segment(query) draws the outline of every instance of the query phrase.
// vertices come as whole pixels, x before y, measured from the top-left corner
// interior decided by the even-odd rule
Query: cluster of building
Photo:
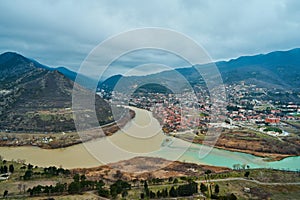
[[[174,105],[170,105],[166,107],[162,104],[158,104],[153,107],[152,111],[155,117],[160,121],[163,126],[164,133],[165,132],[172,132],[183,131],[187,130],[192,129],[201,125],[201,119],[198,112],[196,108],[184,106]]]
[[[281,94],[276,90],[272,91],[252,85],[247,85],[243,82],[238,84],[225,85],[227,99],[222,99],[218,96],[214,97],[215,103],[211,103],[211,97],[208,92],[200,86],[196,86],[193,92],[186,91],[180,94],[144,93],[136,93],[129,97],[123,94],[119,94],[113,93],[112,102],[117,104],[130,105],[146,109],[151,110],[153,114],[161,123],[165,132],[173,132],[189,130],[204,130],[211,126],[217,122],[226,122],[233,125],[245,122],[249,124],[257,125],[261,124],[268,125],[278,125],[283,121],[300,120],[300,106],[298,102],[287,101],[284,99],[283,101],[277,100]],[[276,94],[278,98],[273,99],[271,93]]]
[[[241,84],[236,84],[227,86],[226,89],[228,96],[228,103],[227,117],[234,121],[243,122],[250,122],[258,124],[270,124],[274,125],[278,124],[282,121],[299,120],[300,118],[300,107],[297,102],[287,101],[287,99],[279,100],[274,100],[272,97],[274,93],[277,97],[277,99],[280,99],[280,96],[284,96],[286,94],[282,94],[277,90],[271,91],[264,88],[260,88],[255,85],[246,85],[243,83]]]
[[[51,136],[42,136],[44,135],[36,136],[30,136],[22,135],[8,134],[2,133],[0,136],[0,144],[5,145],[3,144],[10,146],[20,146],[27,145],[40,146],[43,144],[47,144],[52,142],[55,138]]]

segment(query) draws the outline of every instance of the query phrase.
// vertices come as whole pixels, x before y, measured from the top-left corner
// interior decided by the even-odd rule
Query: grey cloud
[[[3,0],[0,3],[0,52],[9,51],[16,51],[50,66],[64,65],[74,70],[79,68],[80,64],[92,49],[101,42],[112,35],[135,28],[152,27],[159,27],[173,29],[187,35],[205,48],[208,53],[214,60],[227,59],[247,54],[254,54],[267,52],[275,50],[289,49],[300,45],[300,16],[299,12],[300,4],[298,0],[264,0],[241,1],[235,0],[223,1],[219,0],[213,1],[184,0],[146,1],[140,1],[136,0],[128,1],[117,0],[113,1],[99,1],[95,0],[87,1],[37,1]],[[120,60],[116,65],[119,71],[123,71],[133,65],[138,65],[142,55],[132,55]],[[154,54],[149,52],[143,55],[148,56],[147,63],[155,59],[159,62],[165,61],[169,65],[185,65],[174,58],[170,57],[163,59],[165,55]]]

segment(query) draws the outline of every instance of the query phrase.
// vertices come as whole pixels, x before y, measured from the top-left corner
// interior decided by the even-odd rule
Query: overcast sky
[[[221,60],[233,58],[243,55],[249,55],[269,52],[276,50],[285,50],[300,46],[300,0],[255,0],[251,1],[235,0],[210,1],[192,0],[171,0],[143,1],[139,0],[133,1],[128,0],[86,1],[74,0],[56,1],[52,0],[46,1],[0,0],[0,53],[7,51],[15,51],[51,67],[64,66],[74,69],[78,69],[84,59],[93,48],[107,38],[122,32],[137,28],[150,27],[158,27],[171,29],[182,33],[193,39],[204,48],[213,60]],[[151,58],[158,62],[164,60],[163,65],[180,66],[185,64],[173,56],[159,57],[160,53],[148,51],[144,53],[138,53],[134,56],[127,56],[116,65],[120,66],[120,73],[124,72],[121,68],[130,68],[132,63],[137,64],[139,59],[144,59],[145,55],[149,54],[147,62],[152,62]]]

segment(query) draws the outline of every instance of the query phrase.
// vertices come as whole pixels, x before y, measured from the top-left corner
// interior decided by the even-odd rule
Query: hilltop
[[[0,130],[26,132],[48,132],[71,131],[75,130],[72,109],[72,93],[73,89],[83,94],[88,94],[92,92],[72,81],[56,69],[52,69],[33,60],[25,57],[16,53],[8,52],[0,55]],[[100,97],[96,95],[96,113],[100,124],[106,124],[114,121],[109,104]]]

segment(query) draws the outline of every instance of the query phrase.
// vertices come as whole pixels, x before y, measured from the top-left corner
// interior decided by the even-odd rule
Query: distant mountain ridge
[[[0,130],[17,131],[21,131],[25,132],[29,131],[52,132],[76,130],[73,118],[72,107],[72,98],[73,86],[76,91],[80,91],[84,94],[89,94],[92,92],[75,83],[60,72],[59,70],[66,70],[62,68],[54,69],[41,64],[16,53],[9,52],[0,55]],[[113,117],[108,103],[96,95],[96,111],[99,123],[105,124],[113,121]],[[72,72],[69,74],[75,76]]]
[[[222,79],[225,84],[237,83],[243,81],[246,83],[268,88],[276,88],[281,90],[290,89],[288,90],[300,91],[300,48],[296,48],[288,51],[277,51],[266,54],[262,54],[251,56],[244,56],[227,61],[222,61],[214,63],[219,70]],[[122,83],[118,85],[118,89],[122,90],[144,82],[153,82],[158,84],[174,86],[176,88],[181,88],[178,90],[183,90],[190,86],[197,84],[205,84],[204,80],[197,70],[201,71],[201,68],[212,64],[205,64],[203,65],[199,65],[183,68],[179,68],[169,71],[165,71],[158,73],[140,77],[135,76],[125,77],[120,75],[116,76],[112,76],[99,85],[101,89],[107,89],[112,90],[117,84],[121,79]],[[176,78],[181,76],[183,76],[185,80],[179,80]]]
[[[300,48],[296,48],[291,50],[285,51],[275,51],[267,54],[263,54],[252,56],[243,56],[236,59],[233,59],[227,62],[220,62],[216,63],[222,75],[224,82],[228,82],[245,81],[252,82],[255,84],[264,85],[268,87],[276,86],[290,89],[293,88],[299,90],[300,88]]]

